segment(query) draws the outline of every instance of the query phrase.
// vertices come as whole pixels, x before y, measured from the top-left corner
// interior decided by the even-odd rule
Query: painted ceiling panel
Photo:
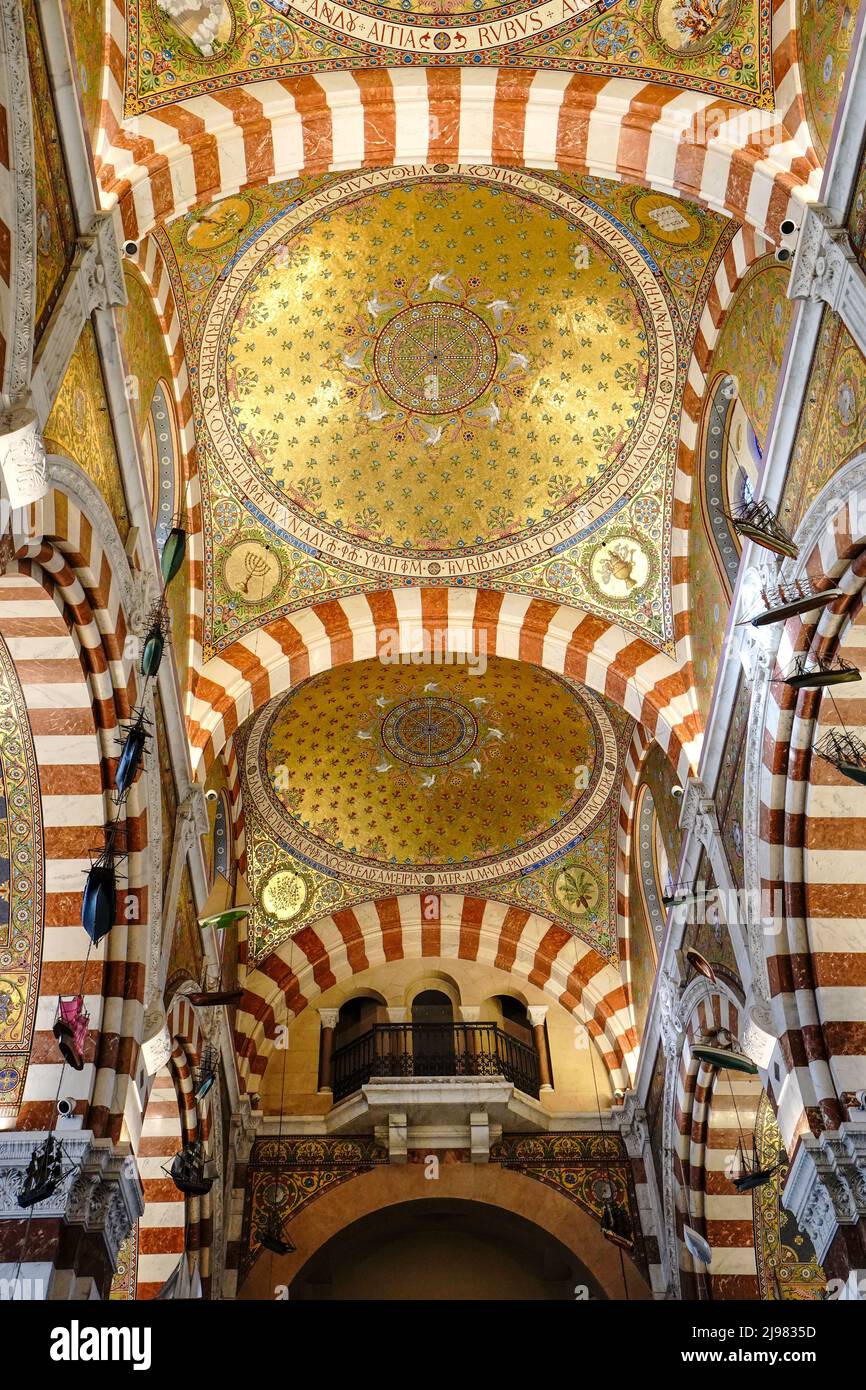
[[[200,94],[211,94],[256,81],[304,76],[328,71],[412,65],[484,65],[593,74],[667,84],[766,109],[773,109],[771,0],[534,0],[470,0],[395,0],[383,6],[366,0],[133,0],[127,7],[128,45],[125,100],[127,117]]]
[[[670,513],[683,387],[696,325],[713,275],[736,226],[685,201],[593,178],[436,166],[294,181],[244,193],[179,219],[159,235],[180,305],[192,382],[205,513],[206,553],[205,658],[272,619],[336,595],[421,583],[508,589],[597,612],[671,652]]]
[[[620,710],[573,682],[520,662],[494,657],[474,666],[460,659],[426,666],[372,659],[322,673],[266,706],[238,735],[249,880],[256,906],[248,922],[249,958],[259,959],[314,920],[351,904],[407,891],[461,891],[513,903],[553,918],[609,959],[616,954],[613,857],[623,755],[633,724]]]

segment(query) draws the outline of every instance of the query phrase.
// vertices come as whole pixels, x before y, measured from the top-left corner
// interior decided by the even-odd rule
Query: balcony
[[[391,1079],[407,1082],[435,1077],[504,1080],[525,1094],[538,1099],[540,1082],[538,1053],[534,1047],[515,1038],[493,1023],[403,1023],[375,1025],[359,1037],[334,1051],[332,1059],[332,1085],[335,1104],[353,1095],[373,1079]]]

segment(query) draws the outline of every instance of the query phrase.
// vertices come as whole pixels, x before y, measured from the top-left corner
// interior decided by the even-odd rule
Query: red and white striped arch
[[[123,25],[118,5],[108,7],[116,23],[110,46],[107,99],[103,103],[97,165],[105,207],[117,207],[125,238],[140,239],[154,226],[199,204],[256,184],[313,173],[408,164],[479,163],[572,170],[644,183],[662,191],[688,196],[736,217],[775,239],[783,217],[800,219],[803,203],[817,197],[821,173],[805,120],[792,24],[794,6],[787,0],[776,8],[774,59],[777,111],[765,112],[724,103],[699,93],[618,78],[490,68],[401,68],[262,82],[190,99],[122,123]]]
[[[204,1042],[197,1015],[185,995],[177,994],[165,1019],[172,1042],[171,1057],[154,1079],[144,1115],[142,1130],[136,1155],[145,1197],[145,1210],[140,1220],[136,1293],[137,1299],[154,1299],[185,1251],[199,1254],[199,1267],[203,1282],[209,1275],[210,1237],[210,1198],[185,1198],[165,1171],[182,1144],[208,1140],[207,1112],[200,1114],[195,1099],[194,1068],[200,1063]]]
[[[328,989],[358,973],[391,960],[430,958],[479,961],[527,980],[586,1023],[607,1064],[613,1088],[627,1088],[638,1047],[619,972],[573,934],[534,913],[493,901],[442,893],[438,922],[423,918],[421,894],[380,899],[343,910],[304,929],[245,975],[245,994],[236,1014],[236,1041],[241,1079],[252,1090],[267,1066],[277,1025],[300,1013]]]
[[[119,746],[119,723],[129,716],[138,694],[135,665],[125,654],[126,622],[118,580],[107,550],[94,525],[71,496],[57,487],[38,505],[38,538],[22,546],[0,585],[0,604],[11,605],[1,623],[10,634],[14,659],[19,663],[37,748],[44,801],[46,853],[46,894],[40,1006],[20,1122],[23,1127],[48,1129],[53,1125],[61,1064],[51,1032],[58,991],[77,992],[82,977],[91,1013],[91,1054],[83,1072],[66,1078],[70,1094],[77,1095],[86,1126],[99,1135],[119,1139],[131,1090],[126,1086],[135,1066],[142,1014],[149,917],[148,793],[143,777],[135,784],[126,806],[127,858],[122,892],[137,900],[135,920],[122,913],[107,938],[87,956],[88,939],[81,925],[81,898],[91,850],[102,847],[104,824],[115,814],[109,800]]]
[[[472,628],[479,651],[483,641],[486,654],[522,660],[571,677],[613,700],[642,724],[667,753],[679,775],[685,777],[696,767],[700,734],[694,694],[672,659],[610,622],[577,610],[524,596],[458,588],[410,589],[355,596],[326,602],[277,621],[235,643],[205,665],[193,697],[189,728],[194,770],[201,780],[238,726],[257,709],[312,675],[347,662],[376,657],[386,634],[398,633],[401,652],[412,650],[412,637],[422,628],[430,640],[456,639]]]
[[[677,1181],[676,1231],[681,1271],[686,1280],[685,1296],[696,1297],[695,1289],[688,1293],[689,1282],[711,1290],[711,1297],[757,1297],[757,1280],[751,1214],[751,1198],[747,1195],[744,1203],[724,1174],[729,1154],[727,1125],[718,1126],[718,1118],[727,1118],[727,1108],[720,1109],[714,1131],[709,1122],[716,1088],[728,1086],[717,1069],[692,1056],[694,1042],[723,1028],[737,1040],[742,1016],[739,1002],[725,989],[699,983],[693,988],[676,1078],[674,1109],[674,1152],[671,1156]],[[689,1225],[705,1237],[714,1255],[708,1273],[695,1264],[682,1243],[682,1226]],[[742,1280],[755,1276],[754,1292],[747,1292]]]
[[[631,966],[631,928],[629,906],[629,881],[633,870],[636,804],[636,796],[643,764],[653,742],[641,724],[637,724],[625,759],[617,824],[617,883],[616,887],[618,944],[621,973],[635,1036],[638,1037],[634,1008]],[[638,1056],[636,1050],[633,1066],[636,1070]]]

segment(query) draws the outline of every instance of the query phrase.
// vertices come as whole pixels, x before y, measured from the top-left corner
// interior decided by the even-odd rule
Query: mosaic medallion
[[[278,870],[266,882],[261,891],[261,900],[262,906],[268,915],[280,922],[291,921],[301,912],[308,898],[308,887],[303,875],[290,870]]]
[[[497,364],[497,349],[494,337],[480,317],[462,305],[435,301],[409,307],[393,317],[377,340],[374,356],[377,378],[384,392],[405,409],[427,414],[449,414],[463,409],[479,398],[491,382]]]
[[[478,725],[472,713],[459,702],[433,696],[425,696],[402,703],[387,714],[382,726],[382,740],[389,752],[409,765],[424,767],[447,765],[460,759],[472,748],[478,736]]]

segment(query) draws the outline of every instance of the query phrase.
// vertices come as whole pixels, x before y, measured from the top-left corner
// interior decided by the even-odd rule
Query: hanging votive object
[[[164,584],[168,585],[180,569],[185,556],[186,542],[186,530],[179,526],[174,526],[167,537],[161,558],[161,571]]]
[[[143,709],[139,709],[136,715],[135,721],[126,728],[122,751],[115,774],[115,785],[120,796],[126,795],[138,775],[148,736],[148,724]]]
[[[161,626],[155,626],[150,629],[144,639],[140,666],[141,674],[147,678],[154,678],[157,674],[164,654],[165,638]]]
[[[44,1142],[32,1150],[23,1186],[18,1194],[17,1200],[19,1208],[26,1209],[46,1200],[55,1193],[64,1177],[62,1141],[57,1141],[50,1132]]]
[[[76,1071],[82,1070],[84,1065],[84,1055],[89,1019],[81,994],[69,997],[60,997],[58,1001],[58,1010],[53,1029],[53,1033],[64,1061]]]
[[[84,890],[82,908],[82,925],[95,946],[109,932],[114,924],[116,900],[116,884],[113,852],[108,848],[92,866],[87,876]]]

